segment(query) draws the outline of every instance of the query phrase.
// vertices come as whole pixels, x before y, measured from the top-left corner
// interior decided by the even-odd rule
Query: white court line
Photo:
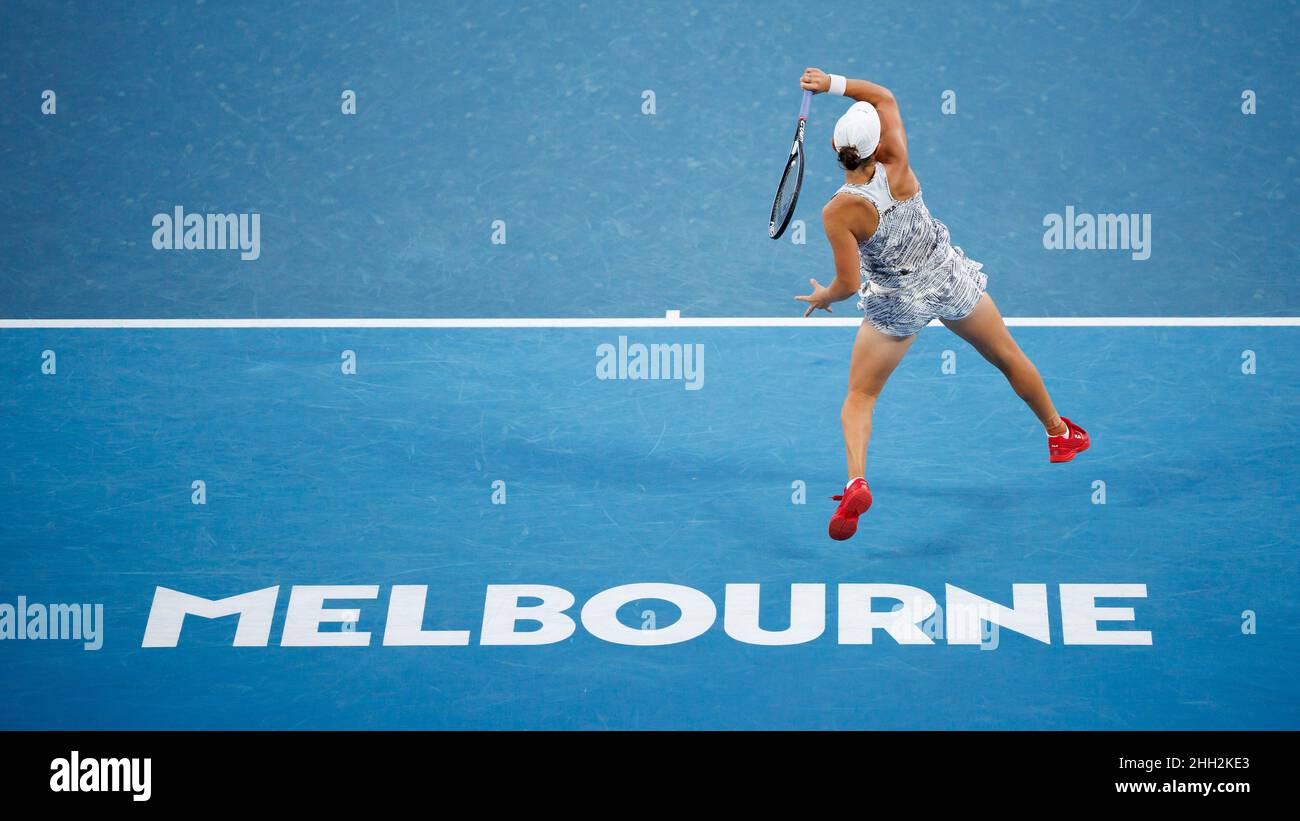
[[[370,328],[428,329],[537,328],[718,328],[741,327],[800,327],[804,328],[857,327],[862,321],[860,316],[804,318],[800,316],[776,317],[683,317],[670,315],[648,318],[211,318],[0,319],[0,329],[215,329]],[[1011,327],[1139,327],[1300,327],[1300,317],[1007,317],[1004,322]],[[939,326],[937,319],[930,326]]]

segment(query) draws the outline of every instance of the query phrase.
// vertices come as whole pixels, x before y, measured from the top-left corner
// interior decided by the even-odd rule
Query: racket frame
[[[775,240],[782,236],[793,216],[801,188],[804,169],[804,152],[803,145],[807,118],[813,92],[805,90],[802,98],[798,125],[792,146],[772,207],[769,222],[769,237]],[[781,198],[792,165],[797,158],[799,160],[797,177],[794,182],[795,186],[789,209],[778,226],[777,221]]]

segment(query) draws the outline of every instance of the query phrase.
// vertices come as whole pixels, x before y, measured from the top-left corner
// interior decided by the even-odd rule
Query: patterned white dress
[[[879,226],[870,238],[859,243],[861,278],[858,306],[872,325],[883,332],[895,336],[909,336],[918,332],[935,318],[952,320],[964,318],[975,308],[987,286],[987,275],[983,273],[981,264],[966,257],[961,248],[951,245],[948,228],[929,213],[920,191],[904,201],[895,200],[890,192],[886,168],[878,163],[872,179],[865,184],[846,184],[836,192],[859,196],[871,202],[879,213]]]

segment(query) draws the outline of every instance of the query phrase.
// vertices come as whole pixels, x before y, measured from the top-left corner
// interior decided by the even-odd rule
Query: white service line
[[[692,317],[667,316],[647,318],[333,318],[100,318],[78,319],[0,319],[0,329],[216,329],[239,328],[262,329],[327,328],[463,329],[510,328],[661,328],[798,327],[804,328],[857,327],[862,321],[860,316],[804,318],[800,316],[774,317]],[[1006,325],[1014,327],[1300,327],[1300,317],[1006,317]]]

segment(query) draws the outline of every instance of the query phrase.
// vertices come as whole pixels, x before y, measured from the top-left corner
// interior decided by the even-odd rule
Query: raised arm
[[[877,161],[906,168],[908,161],[906,135],[897,101],[890,90],[880,85],[861,79],[846,78],[843,95],[857,101],[868,102],[876,108],[881,121],[881,139],[876,155]],[[806,68],[800,83],[802,88],[819,93],[828,92],[831,87],[831,76],[818,68]]]

